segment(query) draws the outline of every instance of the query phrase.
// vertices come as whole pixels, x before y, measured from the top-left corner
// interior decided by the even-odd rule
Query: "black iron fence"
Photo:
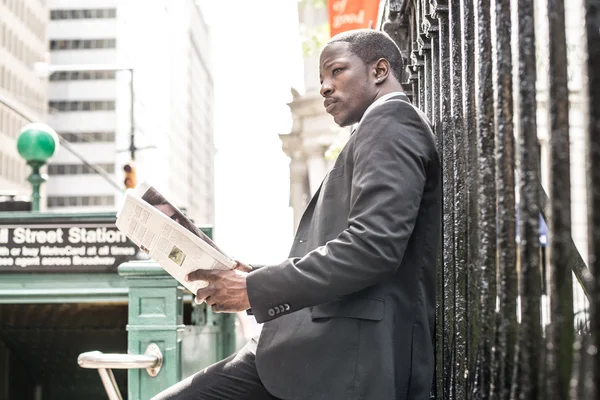
[[[580,140],[585,151],[575,154],[570,150],[572,126],[568,63],[574,58],[567,46],[564,0],[388,0],[383,27],[397,42],[407,58],[408,72],[406,88],[415,104],[428,114],[434,125],[443,165],[444,188],[443,251],[440,257],[436,335],[436,377],[431,397],[438,399],[600,399],[600,211],[600,0],[578,0],[582,9],[581,65],[586,77],[581,88],[585,138]],[[587,209],[587,221],[577,223],[577,229],[587,226],[586,242],[577,248],[572,238],[572,192]],[[584,190],[572,190],[571,177],[581,172],[571,170],[572,158],[586,159]],[[545,74],[547,86],[545,107],[539,108],[539,74]],[[548,225],[548,244],[540,240],[540,232]],[[546,127],[548,141],[540,145],[539,134]],[[538,123],[539,112],[547,112],[547,124]]]

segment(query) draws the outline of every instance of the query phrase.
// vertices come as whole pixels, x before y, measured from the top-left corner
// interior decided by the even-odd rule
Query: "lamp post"
[[[17,149],[19,153],[26,161],[28,165],[32,167],[32,172],[27,180],[31,183],[33,188],[32,195],[32,211],[40,211],[40,187],[47,179],[46,174],[40,174],[40,168],[45,165],[50,158],[55,154],[59,146],[58,134],[48,125],[40,123],[31,123],[22,128],[17,141]]]

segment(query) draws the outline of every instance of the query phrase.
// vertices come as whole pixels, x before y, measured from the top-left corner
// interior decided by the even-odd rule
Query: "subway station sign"
[[[115,227],[112,221],[88,223],[70,220],[62,223],[53,219],[52,223],[48,223],[18,224],[12,225],[0,222],[0,272],[38,272],[42,271],[53,272],[115,272],[120,264],[127,261],[144,258],[136,245],[129,241],[126,236]]]

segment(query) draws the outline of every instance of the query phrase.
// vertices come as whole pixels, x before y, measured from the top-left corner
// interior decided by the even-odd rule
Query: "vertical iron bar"
[[[422,62],[422,57],[420,54],[418,40],[420,36],[420,23],[414,23],[411,27],[411,51],[412,67],[417,76],[417,90],[415,94],[416,104],[423,111],[423,89]],[[411,15],[413,21],[417,21],[420,19],[419,12],[419,8],[413,3]]]
[[[479,182],[479,169],[477,155],[477,132],[475,122],[476,115],[475,84],[473,78],[475,74],[475,50],[474,9],[475,5],[473,0],[461,0],[462,26],[462,69],[464,77],[462,90],[463,96],[464,128],[466,143],[466,168],[467,220],[467,307],[468,311],[467,318],[468,335],[466,339],[467,343],[467,368],[469,372],[468,381],[469,390],[466,398],[472,398],[475,390],[474,383],[474,375],[476,368],[476,357],[480,339],[479,308],[479,273],[478,269],[479,259],[479,216],[477,198],[477,194]]]
[[[424,104],[422,109],[433,123],[432,108],[432,79],[433,75],[432,70],[431,40],[429,36],[428,8],[426,7],[425,0],[417,0],[413,2],[419,10],[419,18],[416,22],[420,26],[419,30],[420,34],[418,39],[420,52],[424,58]],[[442,340],[443,311],[442,302],[443,294],[441,289],[443,285],[440,279],[444,279],[442,273],[438,267],[437,271],[436,316],[436,322],[434,339],[435,359],[435,366],[434,379],[430,396],[432,400],[441,399],[443,386],[442,361],[442,350],[441,346]]]
[[[419,86],[418,99],[418,106],[421,110],[425,112],[424,104],[425,86],[424,77],[423,73],[424,65],[423,55],[421,51],[420,41],[421,33],[421,26],[420,22],[421,18],[420,1],[415,1],[417,2],[413,2],[413,19],[411,19],[417,23],[413,23],[413,33],[414,35],[412,39],[413,47],[413,56],[417,60],[419,60],[418,75]]]
[[[424,88],[423,93],[424,99],[423,106],[422,110],[430,117],[432,112],[431,107],[431,81],[432,77],[431,66],[432,61],[431,58],[430,44],[425,42],[422,52],[424,56],[424,68],[423,72],[424,80]]]
[[[598,397],[591,393],[593,388],[591,384],[593,372],[591,362],[593,361],[588,352],[589,346],[591,346],[593,339],[589,332],[578,332],[574,345],[573,380],[571,381],[570,394],[570,400],[595,399]]]
[[[429,0],[420,0],[421,12],[422,17],[420,21],[422,28],[422,33],[423,48],[427,53],[427,65],[428,65],[426,78],[427,86],[426,90],[427,104],[427,113],[433,125],[436,136],[436,146],[441,153],[440,135],[438,135],[437,126],[436,105],[434,99],[438,99],[438,75],[437,42],[437,21],[431,17]],[[444,391],[444,358],[443,331],[445,322],[444,305],[444,271],[442,267],[442,249],[438,257],[437,276],[436,315],[435,344],[436,352],[435,381],[434,388],[436,399],[442,399]]]
[[[431,59],[431,42],[428,37],[426,18],[427,11],[423,0],[414,1],[415,5],[419,10],[419,18],[417,22],[419,25],[419,35],[418,39],[419,45],[419,50],[424,59],[424,102],[422,110],[431,118],[432,117],[431,102],[431,80],[432,76],[431,67],[432,60]]]
[[[436,145],[439,152],[442,153],[441,130],[439,127],[438,114],[439,106],[434,99],[439,99],[439,73],[440,69],[439,65],[438,30],[437,19],[433,18],[431,14],[431,8],[429,1],[423,0],[423,19],[424,29],[430,41],[431,67],[431,79],[429,89],[430,120],[434,126],[434,131],[436,135]],[[443,330],[446,323],[444,296],[444,283],[445,279],[444,270],[442,267],[442,257],[440,256],[438,260],[437,277],[437,295],[436,314],[437,318],[436,333],[436,375],[437,379],[436,386],[436,392],[438,399],[443,398],[446,388],[444,385],[444,370],[445,360],[444,339]]]
[[[412,24],[410,28],[411,34],[410,43],[411,41],[411,54],[413,69],[415,64],[421,64],[421,68],[416,68],[418,84],[417,101],[416,103],[421,110],[423,110],[423,79],[422,70],[423,72],[422,64],[423,60],[419,52],[419,45],[418,41],[420,29],[420,24]],[[411,13],[413,21],[419,21],[419,9],[414,2]]]
[[[480,176],[480,185],[478,189],[480,238],[480,254],[479,267],[481,272],[480,303],[481,339],[478,354],[478,369],[477,373],[479,394],[480,398],[485,399],[490,397],[494,372],[492,352],[494,343],[494,336],[496,321],[496,210],[495,161],[495,150],[492,65],[491,30],[491,15],[490,0],[477,0],[477,18],[478,54],[477,77],[478,91],[477,95],[478,131],[478,153]]]
[[[512,50],[511,49],[511,0],[495,0],[496,60],[496,71],[495,126],[497,138],[496,163],[498,210],[498,236],[500,319],[496,356],[500,362],[495,381],[497,394],[500,399],[509,399],[513,380],[516,361],[517,311],[518,281],[517,277],[515,195],[515,150],[513,120]]]
[[[424,66],[423,67],[423,83],[424,81],[423,90],[423,104],[421,109],[431,118],[432,117],[431,102],[431,81],[432,77],[431,64],[432,63],[431,56],[431,44],[425,28],[426,24],[425,10],[422,1],[415,1],[415,5],[419,10],[419,18],[417,22],[420,26],[419,33],[417,40],[419,44],[419,52],[423,59]]]
[[[419,108],[425,112],[426,106],[425,102],[427,89],[426,85],[425,64],[424,56],[421,52],[419,55],[420,63],[418,68],[419,80]]]
[[[425,64],[424,55],[422,51],[422,24],[421,24],[423,13],[420,5],[421,1],[414,1],[413,5],[415,17],[415,35],[413,43],[414,43],[414,53],[419,61],[418,73],[419,77],[419,108],[424,112],[426,112],[425,100],[427,88],[425,78]]]
[[[439,107],[439,128],[442,145],[443,204],[443,258],[444,280],[444,328],[443,332],[444,338],[444,399],[455,399],[455,361],[454,346],[456,342],[455,333],[455,276],[454,253],[454,174],[453,167],[454,151],[453,132],[451,122],[451,73],[448,10],[446,1],[438,1],[431,2],[434,6],[432,16],[438,20],[439,43],[439,80],[440,84]]]
[[[410,36],[410,47],[410,54],[407,55],[407,58],[410,59],[410,64],[411,74],[417,74],[416,81],[417,90],[416,92],[413,84],[413,90],[415,93],[413,104],[420,109],[420,92],[421,88],[420,81],[417,68],[416,69],[418,50],[416,39],[418,36],[418,29],[415,24],[411,24],[409,28]],[[414,19],[418,19],[416,8],[413,7],[409,14],[409,18]]]
[[[590,398],[598,398],[600,394],[600,166],[600,13],[600,0],[584,0],[587,41],[587,72],[588,76],[587,89],[589,113],[588,127],[586,135],[587,143],[587,177],[588,197],[587,202],[588,222],[589,265],[594,278],[594,290],[590,304],[591,343],[587,347],[587,353],[592,357],[592,367],[585,383],[586,391],[590,393]]]
[[[571,214],[569,136],[569,101],[564,0],[548,0],[549,52],[549,95],[550,147],[550,188],[549,243],[548,294],[550,298],[550,323],[547,328],[546,341],[546,393],[562,398],[568,399],[573,355],[574,330],[572,272],[570,267],[571,259]]]
[[[520,399],[533,399],[541,397],[541,352],[542,335],[540,309],[541,281],[539,247],[539,195],[537,182],[538,178],[538,149],[536,111],[536,68],[535,45],[534,3],[530,0],[517,0],[518,30],[518,67],[519,87],[518,110],[519,142],[518,161],[520,201],[519,206],[519,249],[520,279],[521,323],[518,333],[518,344],[519,348],[518,361],[519,369],[518,395]]]
[[[462,73],[461,11],[461,0],[451,0],[449,6],[452,84],[451,99],[451,109],[454,145],[454,153],[452,157],[454,173],[454,244],[455,280],[455,344],[454,348],[455,356],[455,393],[457,399],[467,399],[467,387],[465,375],[467,371],[467,302],[467,220],[463,216],[467,215],[466,172],[466,143],[463,116]]]
[[[434,99],[439,99],[440,92],[439,89],[440,66],[438,36],[438,28],[439,30],[437,19],[431,17],[431,15],[428,15],[427,20],[429,25],[428,32],[431,42],[431,58],[432,62],[431,75],[431,113],[430,117],[432,122],[436,128],[439,124],[439,103]],[[439,148],[440,152],[442,148],[441,144],[440,131],[436,129],[436,135],[438,139]]]
[[[410,84],[411,90],[410,95],[405,89],[405,92],[413,104],[418,107],[418,94],[419,90],[418,85],[418,77],[416,68],[413,65],[410,69],[409,77],[408,80],[408,84]]]

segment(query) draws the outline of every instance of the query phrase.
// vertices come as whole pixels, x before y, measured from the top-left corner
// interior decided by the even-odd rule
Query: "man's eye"
[[[343,68],[337,68],[333,70],[332,73],[334,75],[336,75],[343,71]]]

